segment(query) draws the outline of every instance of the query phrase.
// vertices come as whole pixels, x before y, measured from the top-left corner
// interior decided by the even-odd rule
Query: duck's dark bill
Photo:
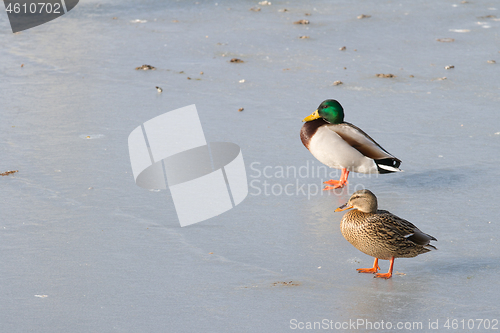
[[[352,205],[348,205],[348,203],[345,204],[339,207],[334,211],[337,212],[338,212],[346,210],[353,208],[353,206]]]
[[[317,109],[316,111],[307,117],[303,119],[303,122],[307,122],[320,118],[318,111]]]

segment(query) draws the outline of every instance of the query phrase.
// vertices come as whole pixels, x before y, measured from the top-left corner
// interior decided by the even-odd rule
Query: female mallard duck
[[[389,279],[392,275],[393,267],[395,258],[410,258],[433,250],[437,250],[437,248],[429,244],[431,240],[438,241],[434,237],[424,233],[411,223],[394,215],[387,211],[383,210],[377,210],[377,198],[370,190],[359,190],[354,193],[346,204],[336,209],[335,212],[341,211],[353,208],[355,209],[346,213],[343,217],[341,223],[341,231],[345,239],[362,252],[375,258],[374,264],[372,268],[361,268],[356,270],[361,273],[375,273],[375,277]],[[378,273],[378,259],[390,260],[390,265],[388,273]]]
[[[345,185],[350,171],[361,173],[389,173],[399,171],[400,160],[389,153],[362,130],[354,125],[343,121],[344,117],[343,108],[337,100],[324,100],[316,111],[304,119],[305,123],[302,127],[300,135],[303,144],[320,162],[332,168],[342,169],[341,180],[329,180],[324,183],[332,186],[325,186],[325,190],[340,188]]]

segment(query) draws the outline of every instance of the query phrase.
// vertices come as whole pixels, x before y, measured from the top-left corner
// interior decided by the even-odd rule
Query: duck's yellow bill
[[[316,111],[307,117],[303,119],[303,122],[307,122],[320,118],[318,111],[317,109]]]
[[[337,212],[338,212],[346,210],[353,208],[353,206],[352,205],[348,205],[348,203],[345,204],[339,207],[334,211]]]

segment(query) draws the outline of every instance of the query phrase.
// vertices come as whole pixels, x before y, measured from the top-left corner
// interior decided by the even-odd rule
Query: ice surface
[[[292,318],[300,322],[362,320],[392,322],[423,322],[423,331],[428,331],[428,322],[439,320],[441,332],[446,319],[498,319],[500,259],[499,227],[500,103],[500,7],[496,1],[384,1],[271,1],[271,5],[259,5],[257,1],[81,1],[70,13],[49,23],[12,35],[4,9],[0,26],[0,84],[2,101],[0,109],[0,171],[20,170],[0,179],[1,267],[0,274],[0,331],[11,332],[288,332]],[[147,191],[135,185],[128,155],[127,137],[134,128],[157,115],[196,103],[207,142],[234,142],[241,147],[249,178],[249,197],[234,209],[204,222],[180,229],[170,192]],[[346,120],[362,128],[390,152],[402,160],[403,173],[375,176],[350,174],[348,188],[328,193],[319,191],[324,176],[311,173],[322,165],[303,147],[298,136],[302,120],[326,98],[337,98],[345,108]],[[332,212],[362,186],[377,194],[380,207],[401,216],[437,238],[439,250],[411,259],[395,259],[395,276],[387,281],[356,273],[356,267],[370,267],[373,259],[359,252],[343,238],[338,225],[343,214]],[[134,70],[145,63],[157,70]],[[292,24],[302,18],[310,21],[309,25]],[[394,74],[394,78],[379,78],[375,74]],[[382,272],[388,269],[388,261],[381,261]],[[454,42],[438,42],[451,37]],[[243,63],[229,62],[238,57]]]

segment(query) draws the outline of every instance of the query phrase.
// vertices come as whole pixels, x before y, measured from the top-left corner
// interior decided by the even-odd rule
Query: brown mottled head
[[[365,190],[360,190],[353,193],[348,202],[348,205],[362,212],[367,213],[376,213],[378,207],[377,198],[370,190],[364,189]]]

